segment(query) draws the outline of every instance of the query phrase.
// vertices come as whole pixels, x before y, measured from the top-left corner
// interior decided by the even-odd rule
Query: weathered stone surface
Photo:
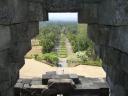
[[[120,58],[122,68],[127,74],[128,72],[128,54],[123,53],[122,55],[121,53],[121,60]]]
[[[62,95],[62,93],[67,96],[68,95],[70,94],[70,96],[78,96],[76,95],[81,96],[108,96],[109,91],[106,84],[104,79],[92,78],[87,78],[80,76],[79,77],[79,78],[81,82],[80,84],[75,84],[75,86],[72,86],[70,83],[72,83],[74,85],[73,81],[70,79],[53,79],[49,80],[50,86],[49,84],[49,88],[48,85],[44,85],[40,84],[40,82],[41,78],[24,79],[22,79],[18,80],[16,85],[15,86],[15,94],[16,96],[20,96],[21,93],[24,96],[26,94],[30,96],[36,96],[40,95],[47,96],[56,96],[56,95],[61,93]],[[68,87],[72,87],[71,86],[73,87],[73,90],[70,90],[72,89]],[[31,82],[35,81],[34,82],[36,81],[36,84]],[[27,84],[27,87],[25,88],[22,86],[26,86]],[[30,82],[27,81],[31,80],[30,81]],[[21,81],[25,81],[23,82],[21,82]],[[30,88],[28,87],[31,86]],[[20,82],[19,84],[19,80]],[[56,85],[57,83],[57,87]],[[52,83],[53,82],[55,83]]]
[[[32,22],[28,24],[28,30],[26,34],[27,34],[29,39],[31,39],[35,37],[39,32],[39,22]]]
[[[63,2],[62,4],[62,0],[48,0],[46,1],[47,9],[50,13],[51,12],[61,12],[59,11],[64,12],[75,12],[79,10],[79,8],[81,8],[83,3],[85,2],[82,0],[63,0]]]
[[[92,24],[89,24],[88,27],[88,35],[96,44],[101,45],[107,45],[109,40],[109,31],[110,31],[107,26],[95,24],[90,25]]]
[[[102,0],[102,1],[99,6],[99,22],[100,24],[109,25],[128,25],[128,4],[127,0],[117,0],[119,1],[115,0],[110,0],[112,1],[108,0]]]
[[[99,3],[103,0],[84,0],[85,3]]]
[[[0,68],[7,68],[8,66],[7,62],[8,64],[8,50],[3,50],[1,51],[0,52]]]
[[[128,26],[122,26],[120,27],[114,27],[110,28],[109,32],[110,32],[109,42],[109,46],[116,48],[122,51],[123,52],[124,52],[128,53]]]
[[[5,1],[1,0],[0,3],[1,1],[0,6],[0,24],[6,24],[15,23],[19,23],[27,20],[26,15],[27,17],[28,9],[28,2],[25,0],[10,0],[12,1],[8,0],[3,0]]]
[[[32,80],[30,84],[31,85],[42,85],[42,79],[38,79],[36,80]]]
[[[94,24],[97,23],[98,23],[98,5],[96,4],[84,4],[80,11],[79,10],[78,17],[78,22],[81,23],[93,23],[91,24],[95,23]]]
[[[29,2],[33,2],[40,3],[44,3],[46,1],[44,0],[29,0]]]
[[[4,26],[0,25],[0,51],[6,49],[10,47],[11,39],[11,32],[9,26]]]
[[[16,83],[14,87],[17,88],[23,88],[23,83]]]
[[[24,60],[24,57],[26,54],[31,48],[31,41],[27,41],[29,42],[23,42],[17,43],[17,44],[12,46],[10,50],[10,55],[12,56],[11,59],[12,61],[10,62],[18,63],[22,62],[23,64]]]
[[[32,21],[36,21],[43,20],[43,4],[41,3],[29,2],[29,13],[28,17],[29,15],[29,20]]]
[[[75,87],[73,86],[75,86],[73,81],[70,79],[50,79],[48,82],[48,88],[51,89],[55,89],[60,93],[70,93],[70,91],[72,91]]]
[[[125,88],[124,87],[119,85],[115,85],[114,88],[113,88],[109,91],[111,92],[110,95],[113,96],[126,96]]]
[[[21,24],[17,24],[11,25],[10,29],[11,27],[11,34],[12,40],[11,38],[12,42],[22,42],[30,40],[29,36],[28,35],[28,29],[29,23],[19,23]]]
[[[102,60],[104,64],[103,63],[103,67],[107,74],[107,81],[109,85],[111,91],[110,92],[110,96],[127,96],[126,91],[124,91],[128,88],[126,87],[127,81],[127,73],[128,75],[127,66],[128,61],[127,43],[128,39],[127,41],[127,25],[125,26],[109,26],[94,24],[93,25],[89,24],[88,30],[88,34],[91,39],[95,42],[95,48],[96,52],[98,55]],[[119,92],[116,92],[117,91]]]
[[[0,69],[1,70],[0,77],[0,83],[1,89],[0,87],[0,92],[7,91],[8,91],[10,87],[13,87],[19,77],[18,73],[19,74],[15,69],[10,70],[8,69]],[[13,93],[13,92],[12,91],[12,93]],[[3,94],[3,96],[4,96],[4,95]],[[6,95],[5,94],[5,96],[6,96]],[[8,95],[7,94],[7,96],[8,96]]]
[[[120,62],[121,56],[121,55],[120,51],[117,50],[113,48],[107,47],[109,48],[106,48],[102,46],[101,49],[102,47],[101,52],[100,58],[103,60],[104,63],[110,65],[111,67],[111,65],[115,66],[115,68],[119,69],[121,66]],[[118,67],[117,65],[118,63]],[[113,57],[114,57],[114,58],[113,59]]]
[[[46,75],[51,76],[56,75],[56,71],[52,71],[50,72],[46,72]]]
[[[12,88],[10,88],[6,91],[4,91],[0,92],[0,96],[14,96],[14,92],[13,94],[14,89]]]
[[[88,25],[88,34],[91,39],[97,44],[107,46],[109,46],[116,49],[120,50],[120,51],[128,53],[128,47],[127,49],[128,43],[128,37],[127,39],[128,35],[128,31],[127,33],[128,29],[128,26],[114,27],[116,26],[107,26],[95,24],[91,25]]]
[[[0,71],[0,85],[3,81],[4,82],[9,80],[9,74],[7,70],[1,68]]]

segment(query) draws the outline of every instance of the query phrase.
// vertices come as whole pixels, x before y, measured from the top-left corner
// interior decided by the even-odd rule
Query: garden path
[[[66,46],[68,55],[70,55],[74,52],[73,51],[71,44],[68,39],[67,37],[66,40]]]
[[[67,56],[73,53],[72,47],[67,37],[65,35],[65,43],[67,54]],[[62,67],[68,67],[67,60],[67,58],[59,58],[59,65]],[[58,49],[59,51],[61,46],[61,44]]]

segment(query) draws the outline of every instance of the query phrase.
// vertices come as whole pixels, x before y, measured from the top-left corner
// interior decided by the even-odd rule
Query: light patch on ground
[[[66,68],[64,68],[52,67],[48,65],[37,61],[33,59],[26,59],[25,61],[25,65],[23,67],[20,71],[20,78],[27,78],[40,77],[41,79],[42,75],[43,74],[44,74],[49,71],[56,71],[60,74],[64,72],[64,74],[76,74],[82,76],[94,78],[105,78],[106,76],[105,72],[103,71],[102,67],[91,66],[85,65],[80,65],[76,67]]]

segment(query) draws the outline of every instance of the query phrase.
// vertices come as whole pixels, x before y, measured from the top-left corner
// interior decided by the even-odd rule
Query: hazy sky
[[[73,21],[77,22],[78,20],[78,13],[49,13],[49,21]]]

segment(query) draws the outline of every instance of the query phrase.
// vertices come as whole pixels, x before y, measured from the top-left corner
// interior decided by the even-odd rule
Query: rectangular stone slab
[[[70,77],[68,78],[73,80],[75,84],[79,84],[80,83],[79,76],[75,74],[71,74],[68,76]]]
[[[51,72],[46,72],[46,75],[56,75],[56,71],[49,71]]]
[[[32,80],[30,84],[33,85],[42,85],[42,80]]]
[[[18,23],[26,21],[27,18],[25,17],[28,15],[26,15],[28,12],[28,4],[27,0],[3,0],[5,1],[1,0],[0,0],[1,4],[0,2],[0,24],[7,24],[8,25],[12,23]]]
[[[10,47],[11,39],[11,33],[10,28],[11,27],[7,26],[0,25],[0,51],[3,50],[4,50]]]
[[[51,76],[47,75],[42,75],[42,84],[47,85],[49,79],[51,79]]]
[[[29,21],[42,21],[43,19],[43,10],[44,12],[43,8],[43,4],[39,2],[40,3],[36,2],[29,2]]]
[[[119,27],[115,26],[110,26],[95,24],[89,24],[88,29],[88,34],[91,39],[97,44],[100,45],[107,46],[120,50],[120,51],[128,53],[128,26],[117,26]]]
[[[79,10],[82,6],[83,2],[83,0],[62,0],[64,1],[60,0],[46,0],[46,7],[49,13],[50,12],[75,12]]]
[[[98,4],[96,3],[97,4],[93,3],[95,4],[83,4],[83,6],[78,13],[78,22],[81,23],[98,23]]]
[[[109,25],[113,25],[117,26],[122,25],[128,25],[128,4],[127,0],[102,0],[100,4],[99,5],[99,16],[98,14],[99,18],[99,24]]]
[[[74,89],[75,87],[74,82],[70,79],[50,79],[48,82],[48,88],[51,89],[56,89],[58,92],[63,93],[67,93]]]
[[[14,87],[17,89],[22,89],[24,85],[23,83],[16,83]]]

